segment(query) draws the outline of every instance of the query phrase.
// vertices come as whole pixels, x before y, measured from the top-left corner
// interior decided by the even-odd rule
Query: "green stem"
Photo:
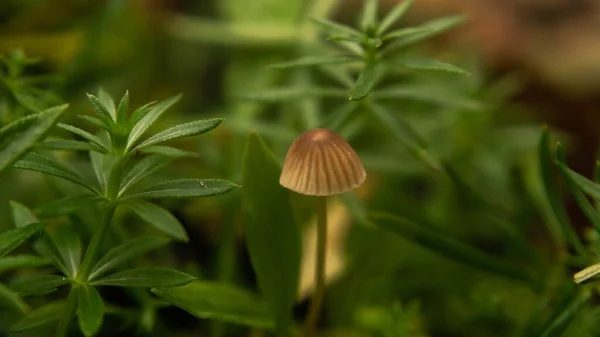
[[[69,323],[70,323],[71,319],[75,314],[77,307],[77,294],[76,289],[77,285],[75,284],[71,286],[67,302],[67,305],[63,314],[59,322],[59,324],[54,336],[57,337],[63,337],[67,335]]]
[[[306,336],[311,337],[315,336],[316,327],[318,319],[319,318],[325,291],[325,264],[327,237],[327,197],[322,196],[317,198],[317,258],[315,268],[315,291],[314,291],[306,322]]]
[[[92,238],[84,256],[79,272],[76,277],[76,280],[80,282],[86,282],[92,269],[93,265],[96,261],[101,249],[102,244],[105,238],[117,205],[115,204],[109,204],[103,217],[93,233]]]

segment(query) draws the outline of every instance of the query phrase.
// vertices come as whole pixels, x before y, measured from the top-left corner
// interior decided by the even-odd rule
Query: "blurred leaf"
[[[557,222],[560,226],[563,236],[575,250],[578,256],[582,261],[587,260],[587,253],[581,240],[571,225],[562,201],[560,198],[560,192],[554,175],[553,166],[553,160],[551,155],[550,136],[548,129],[544,126],[540,139],[539,150],[541,174],[543,179],[545,192],[551,207],[552,213],[556,217]]]
[[[95,281],[91,282],[92,285],[99,286],[141,287],[147,288],[178,287],[189,283],[195,279],[194,277],[185,273],[170,269],[164,268],[159,268],[147,267],[145,268],[140,268],[127,270],[115,273]]]
[[[30,238],[35,235],[37,235],[44,231],[44,225],[40,223],[35,223],[22,227],[7,231],[0,234],[0,257],[6,254],[15,249]]]
[[[530,286],[534,279],[526,270],[518,266],[513,266],[497,259],[475,248],[465,244],[443,233],[390,214],[380,213],[373,213],[370,217],[374,225],[397,234],[414,243],[427,249],[437,253],[442,256],[487,272],[502,276],[515,280],[528,283]]]
[[[18,294],[15,293],[0,282],[0,308],[3,308],[15,310],[23,314],[27,313],[30,309],[29,307]]]
[[[157,229],[175,239],[187,242],[189,238],[184,228],[177,218],[176,218],[167,210],[155,204],[140,200],[128,202],[128,204],[134,211],[139,216],[145,221]]]
[[[39,222],[39,220],[30,209],[23,205],[19,203],[14,201],[10,201],[12,219],[14,223],[16,228],[21,228],[31,224]]]
[[[224,119],[219,118],[214,118],[210,119],[206,119],[178,125],[165,130],[150,137],[137,146],[136,149],[141,149],[145,147],[172,140],[188,137],[196,136],[207,132],[217,127]]]
[[[312,20],[319,25],[324,32],[330,35],[338,35],[340,34],[352,36],[362,36],[363,34],[359,31],[349,26],[337,23],[333,21],[327,19],[319,18],[313,18]]]
[[[39,256],[33,255],[17,255],[15,256],[6,256],[0,258],[0,273],[8,270],[17,269],[21,269],[37,267],[49,264],[49,261],[45,258]]]
[[[95,265],[90,274],[89,279],[90,281],[112,269],[130,260],[138,257],[148,252],[159,248],[169,243],[170,239],[158,236],[144,236],[129,240],[116,247],[113,248],[104,255]]]
[[[12,167],[28,170],[35,171],[65,179],[86,188],[95,194],[99,194],[94,187],[82,178],[79,174],[74,171],[51,159],[35,153],[30,153],[22,159],[16,162]]]
[[[88,99],[93,109],[99,117],[102,122],[106,125],[110,127],[113,125],[116,120],[114,114],[110,111],[108,107],[103,104],[98,97],[90,94],[87,94]]]
[[[558,166],[563,173],[567,175],[570,181],[579,186],[582,190],[595,199],[600,199],[600,185],[590,180],[586,177],[576,172],[571,169],[566,165],[564,160],[559,160]]]
[[[361,71],[357,80],[349,94],[349,99],[354,101],[361,100],[369,94],[373,87],[376,79],[377,71],[377,65],[373,63],[367,63]]]
[[[146,178],[153,174],[153,173],[169,164],[172,160],[171,158],[163,156],[157,155],[149,156],[136,163],[129,171],[125,177],[122,181],[119,193],[119,197],[120,196]]]
[[[346,96],[346,92],[342,89],[322,87],[324,88],[314,87],[310,88],[296,87],[290,88],[273,88],[255,92],[239,95],[239,97],[248,100],[253,100],[269,102],[277,102],[298,99],[310,96],[319,97],[329,97],[340,98]]]
[[[383,41],[402,38],[409,38],[415,36],[420,36],[424,33],[432,32],[431,28],[415,27],[407,27],[405,28],[401,28],[388,33],[382,37]]]
[[[86,336],[92,336],[96,334],[102,325],[104,313],[104,303],[98,291],[94,287],[83,284],[75,288],[78,294],[78,301],[77,313],[80,330]]]
[[[311,66],[331,64],[337,64],[358,61],[362,60],[358,56],[352,55],[327,55],[325,56],[309,56],[303,57],[299,59],[273,64],[268,67],[272,68],[283,69],[289,68]]]
[[[252,265],[256,273],[260,289],[270,305],[278,334],[282,335],[286,332],[291,322],[291,310],[296,298],[298,283],[300,256],[300,242],[301,238],[299,228],[295,223],[287,191],[278,183],[281,169],[276,158],[259,136],[255,133],[250,133],[248,138],[244,155],[243,174],[243,212],[246,237]]]
[[[366,32],[371,30],[375,30],[377,28],[378,10],[378,0],[363,0],[364,4],[360,26],[362,30]]]
[[[583,292],[576,297],[572,302],[568,303],[568,306],[559,308],[558,314],[549,324],[549,325],[543,333],[542,336],[545,337],[556,337],[563,336],[563,334],[569,325],[573,320],[588,303],[591,298],[590,294],[586,292]]]
[[[410,69],[421,70],[429,70],[445,72],[462,75],[469,75],[469,73],[465,70],[452,64],[447,63],[429,59],[410,59],[402,58],[400,59],[394,59],[393,63]]]
[[[347,121],[352,114],[357,108],[356,104],[346,102],[338,107],[330,113],[330,118],[327,119],[324,124],[324,127],[328,128],[332,130],[339,130],[345,121]]]
[[[101,87],[98,91],[98,95],[97,96],[101,105],[105,107],[109,113],[109,117],[114,121],[116,121],[117,120],[116,115],[116,109],[114,101],[111,95],[107,92]]]
[[[91,151],[106,152],[105,149],[96,146],[92,143],[85,142],[72,140],[61,139],[59,140],[52,140],[41,143],[38,146],[42,148],[53,150],[62,150],[85,151]]]
[[[10,330],[16,332],[31,329],[44,324],[61,318],[66,307],[66,301],[55,301],[57,302],[52,302],[30,312],[24,317],[10,328]]]
[[[134,125],[132,129],[127,142],[126,151],[128,151],[132,149],[140,138],[146,131],[163,113],[180,99],[182,95],[178,95],[168,99],[157,104],[152,106],[144,116],[140,118],[138,122]]]
[[[453,16],[435,19],[413,28],[423,29],[422,33],[413,34],[407,35],[401,38],[398,38],[387,46],[383,51],[383,52],[387,54],[397,49],[405,46],[434,36],[457,26],[465,21],[466,17],[461,15]]]
[[[254,295],[236,287],[222,283],[196,280],[184,286],[175,288],[163,289],[152,289],[152,292],[162,299],[180,308],[201,319],[212,319],[230,323],[246,325],[254,327],[269,328],[273,325],[268,307],[264,301]]]
[[[216,179],[183,179],[159,183],[148,188],[144,191],[124,196],[124,199],[154,199],[177,198],[187,198],[204,197],[220,195],[239,187],[238,185],[228,181]]]
[[[129,101],[129,91],[126,91],[121,100],[118,106],[117,111],[117,119],[118,123],[125,123],[128,117]]]
[[[97,118],[89,116],[83,115],[78,115],[78,117],[82,119],[88,123],[101,129],[104,129],[108,131],[112,130],[112,126]]]
[[[68,197],[56,200],[42,206],[36,209],[36,214],[41,218],[54,218],[63,216],[71,214],[78,211],[82,208],[87,207],[96,203],[102,200],[99,196],[83,195]]]
[[[183,150],[177,148],[166,146],[154,145],[156,146],[147,146],[140,150],[141,153],[148,154],[155,154],[162,155],[167,157],[176,158],[193,157],[197,157],[201,156],[196,152]]]
[[[104,151],[102,152],[110,152],[109,148],[104,143],[101,139],[95,136],[88,132],[74,126],[66,124],[60,123],[59,122],[58,127],[74,133],[86,139],[98,147]]]
[[[25,278],[19,279],[15,281],[11,284],[11,289],[16,292],[25,295],[39,295],[46,294],[53,291],[57,290],[57,288],[61,286],[69,283],[69,281],[66,277],[57,275],[38,275],[36,276],[32,276]]]
[[[383,19],[377,30],[377,35],[381,35],[394,25],[396,22],[400,20],[412,5],[413,0],[403,0],[405,1],[398,2],[388,13]]]
[[[51,238],[58,250],[62,259],[65,263],[67,270],[67,275],[72,279],[74,279],[78,272],[80,263],[82,258],[82,245],[78,234],[73,229],[71,226],[61,225],[63,226],[57,226],[51,234]]]
[[[46,134],[58,121],[68,106],[68,105],[61,106],[50,108],[39,113],[27,116],[5,126],[0,129],[0,172],[12,164],[31,149],[37,141],[43,139]]]

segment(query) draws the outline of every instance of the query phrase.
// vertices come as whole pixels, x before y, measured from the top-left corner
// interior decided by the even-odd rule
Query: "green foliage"
[[[194,277],[184,273],[169,269],[163,268],[152,268],[140,268],[122,271],[99,279],[91,282],[91,285],[98,286],[98,285],[107,286],[134,287],[154,288],[155,287],[174,287],[184,285],[194,280]]]
[[[44,225],[40,223],[34,223],[26,226],[8,231],[0,234],[0,256],[4,256],[32,237],[41,233],[44,229]]]

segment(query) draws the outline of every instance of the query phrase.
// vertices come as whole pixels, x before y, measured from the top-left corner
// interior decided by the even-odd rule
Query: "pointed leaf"
[[[88,189],[96,194],[96,189],[74,171],[51,159],[35,153],[31,153],[14,164],[13,167],[28,170],[35,171],[65,179]]]
[[[363,31],[373,30],[377,27],[378,11],[378,0],[364,0],[364,7],[362,13],[361,23],[360,25]]]
[[[295,223],[287,192],[279,183],[279,178],[281,171],[278,161],[260,137],[255,133],[250,133],[247,142],[243,162],[243,212],[246,238],[252,264],[257,276],[259,287],[262,293],[270,305],[278,333],[283,333],[287,330],[291,321],[291,310],[296,298],[298,282],[300,257],[300,232],[298,227]]]
[[[388,13],[383,19],[377,30],[377,35],[381,35],[384,33],[403,17],[404,15],[412,5],[413,0],[405,0],[396,4]]]
[[[165,130],[148,138],[136,147],[138,149],[164,142],[177,139],[195,136],[205,133],[217,127],[224,119],[219,118],[200,120],[175,126]]]
[[[164,289],[152,289],[152,292],[162,299],[188,312],[196,317],[203,319],[212,319],[225,322],[246,325],[253,327],[267,328],[271,328],[273,324],[267,304],[264,301],[253,294],[233,286],[222,283],[203,281],[196,280],[184,286],[180,287]]]
[[[430,28],[420,27],[407,27],[405,28],[401,28],[388,33],[382,37],[382,40],[385,41],[396,39],[409,39],[412,37],[419,37],[426,33],[430,33],[434,31]]]
[[[529,283],[533,281],[533,277],[524,268],[508,264],[475,248],[461,242],[440,232],[434,230],[406,219],[389,214],[379,213],[369,215],[373,224],[379,227],[401,236],[410,241],[422,247],[437,253],[442,256],[487,272],[495,274],[519,281],[523,281]]]
[[[29,307],[20,296],[11,290],[1,283],[0,284],[0,309],[10,309],[15,310],[23,314],[27,313],[30,309]]]
[[[159,206],[152,203],[140,200],[136,200],[128,203],[134,211],[140,217],[154,227],[173,238],[186,242],[189,240],[188,236],[182,224],[167,210]]]
[[[393,63],[410,69],[421,70],[429,70],[445,72],[462,75],[469,75],[469,73],[465,70],[452,64],[447,63],[429,59],[403,59],[394,59]]]
[[[185,273],[170,269],[164,268],[159,268],[147,267],[128,270],[115,273],[101,279],[91,282],[92,285],[131,287],[138,287],[151,288],[155,287],[159,288],[168,287],[175,287],[184,285],[189,283],[195,279],[194,277]]]
[[[97,96],[100,102],[107,110],[111,119],[115,122],[117,120],[116,115],[116,110],[114,101],[110,94],[107,92],[102,88],[100,88],[98,92],[98,96]]]
[[[109,107],[105,106],[98,97],[90,94],[87,94],[88,99],[93,109],[105,125],[112,126],[116,120],[113,115],[113,113],[109,111]]]
[[[32,268],[41,266],[49,264],[49,261],[45,258],[39,256],[33,255],[19,255],[15,256],[6,256],[0,258],[0,273],[8,270],[17,269],[21,269]]]
[[[567,328],[570,324],[581,311],[589,302],[591,298],[591,294],[587,292],[582,292],[578,296],[559,312],[557,316],[550,323],[546,329],[541,336],[544,337],[559,337],[563,335]]]
[[[38,146],[45,149],[56,150],[61,150],[84,151],[93,151],[102,152],[102,153],[106,152],[104,149],[97,146],[92,143],[85,142],[72,140],[61,139],[59,140],[50,140],[39,144]]]
[[[574,171],[564,164],[559,163],[559,166],[562,171],[567,174],[571,181],[578,185],[583,191],[595,199],[600,200],[600,184],[594,182],[590,180],[586,177]]]
[[[74,133],[86,139],[104,151],[102,152],[110,152],[109,148],[108,148],[100,138],[86,131],[71,125],[60,123],[59,122],[58,127]]]
[[[127,119],[128,115],[129,103],[129,91],[126,91],[119,104],[117,110],[117,119],[119,123],[124,123]]]
[[[82,245],[79,236],[71,226],[65,225],[57,226],[51,233],[50,237],[57,248],[60,255],[65,264],[68,276],[73,279],[77,275],[82,255]]]
[[[372,63],[367,63],[362,70],[357,80],[349,94],[349,100],[360,100],[367,96],[373,88],[376,78],[377,73],[376,68],[376,64]]]
[[[337,23],[333,21],[327,19],[323,19],[313,18],[312,21],[319,25],[326,34],[333,35],[337,35],[342,34],[352,36],[362,36],[361,32],[349,26]]]
[[[300,87],[291,87],[289,88],[272,88],[250,93],[247,93],[237,96],[241,99],[269,102],[275,102],[284,101],[308,97],[332,97],[337,98],[346,96],[346,91],[337,88],[321,87],[312,87],[308,88]]]
[[[16,228],[21,228],[31,224],[39,222],[39,220],[30,209],[25,206],[24,205],[14,201],[10,201],[11,213],[12,219],[14,223]]]
[[[146,236],[129,240],[118,246],[113,248],[104,255],[95,265],[90,274],[89,279],[90,281],[118,266],[130,260],[138,257],[148,252],[159,248],[169,243],[170,239],[158,236]]]
[[[446,31],[466,21],[464,16],[458,15],[460,16],[451,16],[432,20],[414,28],[423,29],[423,32],[404,36],[391,43],[384,49],[384,53],[389,53],[397,49],[416,42],[429,38]],[[386,39],[385,35],[383,39]]]
[[[82,208],[90,206],[95,204],[102,200],[102,198],[98,196],[88,195],[82,195],[80,196],[68,197],[57,200],[44,205],[36,209],[36,214],[41,218],[54,218],[63,216],[71,214],[76,212]]]
[[[143,148],[140,152],[146,154],[156,154],[168,157],[174,158],[195,157],[201,156],[197,152],[182,150],[177,148],[166,146],[154,145],[156,146],[148,146]]]
[[[40,223],[34,223],[28,225],[24,227],[19,228],[0,233],[0,256],[5,255],[19,246],[33,236],[38,235],[44,231],[44,225]]]
[[[144,191],[129,195],[127,195],[122,199],[154,199],[177,198],[187,198],[204,197],[220,195],[239,187],[239,185],[233,183],[225,180],[215,179],[181,179],[159,183],[148,188]]]
[[[58,121],[68,106],[68,105],[61,106],[50,108],[39,113],[27,116],[5,126],[0,129],[0,172],[12,164],[31,149],[38,141],[44,138],[47,133]]]
[[[134,126],[129,136],[127,144],[126,151],[128,151],[132,149],[140,138],[146,131],[163,113],[180,99],[182,95],[178,95],[173,97],[159,103],[153,106]]]
[[[158,101],[154,101],[146,104],[136,109],[131,115],[131,121],[132,125],[134,125],[138,123],[140,119],[146,115],[157,102]]]
[[[78,296],[78,301],[77,313],[80,330],[87,337],[95,335],[99,330],[102,325],[104,313],[104,303],[99,293],[93,286],[81,285],[74,289],[76,289]]]
[[[66,307],[66,301],[56,301],[34,310],[30,312],[24,317],[10,328],[10,330],[16,332],[31,329],[44,324],[61,318]]]
[[[600,217],[596,210],[578,186],[574,180],[572,180],[567,168],[565,156],[561,144],[557,144],[556,155],[558,168],[567,188],[584,214],[599,233],[600,231]]]
[[[120,188],[119,195],[120,196],[133,187],[134,187],[140,182],[151,175],[158,170],[169,164],[172,160],[170,158],[158,155],[150,156],[143,159],[134,165],[123,180]]]
[[[57,275],[38,275],[35,276],[24,278],[14,281],[11,285],[12,290],[23,295],[39,295],[46,294],[50,292],[54,291],[59,287],[70,282],[66,277]]]
[[[360,58],[354,55],[329,55],[325,56],[308,56],[298,59],[290,61],[278,63],[268,66],[271,68],[283,69],[288,68],[300,67],[321,65],[330,64],[338,64],[351,62],[356,61],[360,61]]]
[[[79,115],[78,117],[82,119],[88,123],[101,129],[107,130],[108,131],[112,130],[112,125],[108,124],[105,122],[97,118],[85,115]]]

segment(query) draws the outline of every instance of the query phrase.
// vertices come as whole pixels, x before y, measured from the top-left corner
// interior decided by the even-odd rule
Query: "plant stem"
[[[107,207],[102,219],[96,228],[93,234],[89,245],[86,250],[84,258],[81,264],[81,267],[75,279],[80,282],[86,282],[100,252],[102,244],[105,238],[117,205],[110,203]]]
[[[306,322],[306,336],[311,337],[315,336],[316,327],[323,301],[325,288],[325,264],[327,237],[327,197],[323,196],[321,197],[317,197],[317,252],[315,268],[315,291],[314,291]]]
[[[71,286],[68,298],[66,307],[64,312],[59,322],[59,324],[54,336],[57,337],[63,337],[67,335],[69,323],[70,323],[71,319],[74,315],[77,308],[77,294],[76,289],[77,285],[75,284]]]

